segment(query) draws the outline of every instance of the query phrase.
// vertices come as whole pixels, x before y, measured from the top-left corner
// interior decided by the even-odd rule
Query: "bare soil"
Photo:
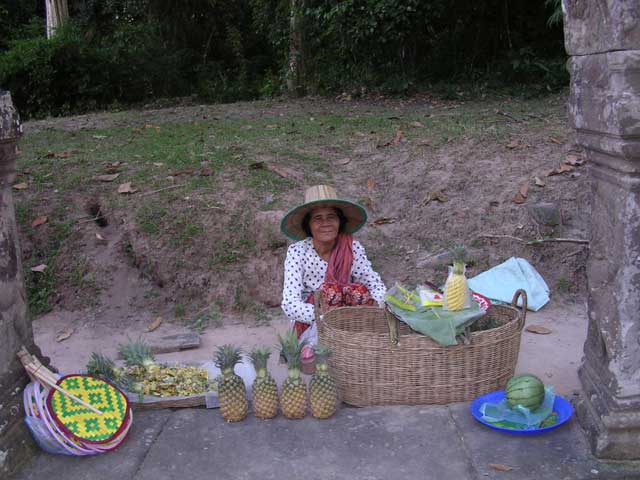
[[[347,101],[315,99],[178,107],[154,110],[94,114],[26,123],[26,135],[46,130],[79,131],[153,124],[240,119],[252,121],[332,114],[348,118],[393,118],[397,125],[390,131],[358,131],[340,148],[332,146],[329,127],[323,140],[299,147],[327,159],[318,173],[294,158],[256,158],[287,169],[286,188],[259,196],[243,186],[243,173],[234,169],[217,177],[216,191],[160,197],[172,216],[196,211],[205,234],[191,240],[184,249],[172,248],[167,238],[142,232],[134,208],[106,199],[108,226],[100,227],[94,222],[77,223],[63,244],[57,261],[61,271],[80,257],[88,259],[82,283],[63,276],[58,285],[55,309],[34,321],[37,342],[62,370],[82,368],[92,350],[114,355],[117,344],[130,335],[165,335],[181,331],[199,321],[205,324],[201,349],[161,357],[188,360],[210,358],[213,346],[233,341],[248,347],[258,344],[275,345],[275,332],[285,330],[287,323],[278,308],[286,243],[277,226],[285,210],[301,201],[304,186],[328,180],[343,196],[366,204],[371,220],[358,236],[385,282],[445,281],[447,259],[446,248],[454,243],[465,243],[471,252],[470,277],[513,256],[526,258],[542,274],[552,290],[552,302],[539,313],[529,315],[529,323],[541,324],[553,330],[548,336],[524,332],[519,368],[537,373],[556,385],[558,392],[568,394],[577,388],[576,371],[586,331],[585,301],[587,245],[570,240],[589,240],[589,185],[586,166],[575,165],[563,174],[547,176],[571,155],[582,162],[566,118],[564,95],[523,102],[508,98],[460,102],[443,101],[424,96],[407,100]],[[230,247],[236,257],[223,268],[210,268],[204,254],[226,240],[235,237],[251,238],[250,255],[244,255],[238,241]],[[552,226],[535,221],[529,208],[541,202],[552,204],[560,212],[561,224]],[[80,188],[66,197],[70,212],[85,211],[90,193]],[[35,242],[47,242],[47,238],[23,238],[25,262],[30,262]],[[163,319],[162,327],[151,333],[144,333],[157,316]],[[39,198],[26,192],[18,201],[32,206]],[[74,332],[67,340],[56,341],[57,334],[70,327]],[[514,199],[526,184],[526,198]],[[52,197],[52,192],[39,192],[40,200]]]

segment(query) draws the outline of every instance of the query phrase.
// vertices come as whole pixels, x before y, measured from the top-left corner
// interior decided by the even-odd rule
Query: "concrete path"
[[[250,416],[241,423],[225,424],[217,410],[185,409],[136,412],[130,438],[116,451],[90,458],[76,458],[40,454],[16,478],[20,480],[64,479],[83,480],[140,480],[177,479],[202,480],[275,479],[389,480],[400,479],[482,479],[511,480],[640,479],[640,464],[602,464],[592,457],[577,423],[573,420],[555,430],[539,436],[528,437],[508,435],[488,429],[475,421],[469,413],[469,403],[446,406],[341,408],[333,418],[321,422],[310,417],[297,421],[288,420],[281,416],[273,420],[261,421]],[[510,466],[510,471],[496,470],[491,464]]]

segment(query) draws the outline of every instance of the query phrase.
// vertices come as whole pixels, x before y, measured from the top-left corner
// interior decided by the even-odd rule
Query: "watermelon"
[[[508,404],[512,407],[519,405],[532,411],[537,409],[543,402],[545,395],[545,388],[543,383],[537,376],[530,374],[524,374],[512,377],[507,383],[505,390],[505,394]]]

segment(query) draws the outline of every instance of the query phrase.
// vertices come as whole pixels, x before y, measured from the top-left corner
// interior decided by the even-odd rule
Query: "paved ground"
[[[205,479],[209,480],[246,479],[330,479],[343,480],[446,479],[564,480],[583,479],[640,479],[640,464],[604,464],[591,457],[578,423],[573,420],[554,431],[535,437],[512,436],[491,430],[476,422],[469,413],[469,403],[446,406],[343,408],[332,419],[321,421],[308,417],[297,422],[280,417],[265,422],[251,417],[241,423],[225,424],[217,409],[188,409],[145,411],[136,413],[130,436],[117,451],[90,458],[75,458],[40,454],[17,476],[19,480],[43,479],[110,480]],[[507,471],[497,470],[492,464],[504,465],[512,469]]]

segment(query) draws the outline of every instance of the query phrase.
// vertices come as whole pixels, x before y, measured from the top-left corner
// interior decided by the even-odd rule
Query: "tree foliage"
[[[289,63],[289,0],[69,0],[71,20],[58,37],[47,42],[44,38],[44,2],[33,0],[0,0],[0,85],[13,91],[20,109],[26,116],[67,113],[170,96],[196,95],[206,101],[228,101],[282,93]],[[520,0],[305,0],[302,13],[304,68],[303,83],[309,93],[367,89],[403,93],[435,83],[471,82],[491,86],[528,84],[543,90],[566,85],[560,1],[533,2]]]

